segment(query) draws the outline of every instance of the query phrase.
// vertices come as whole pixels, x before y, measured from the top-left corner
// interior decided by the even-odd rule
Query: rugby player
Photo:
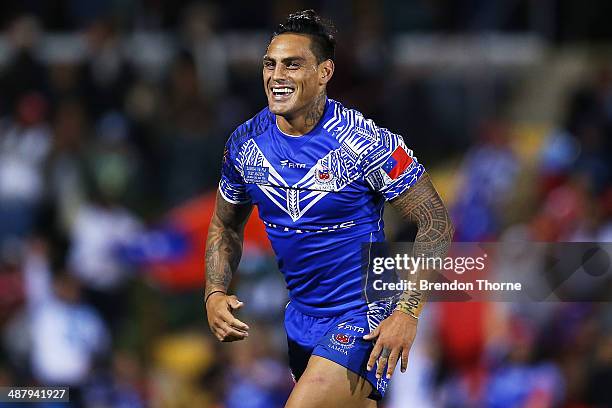
[[[425,293],[405,293],[395,302],[368,301],[361,284],[361,246],[385,241],[382,218],[385,201],[396,208],[404,219],[419,226],[413,249],[424,256],[445,256],[452,237],[453,229],[447,212],[427,173],[400,136],[376,125],[361,114],[327,97],[326,86],[333,76],[335,41],[333,28],[312,10],[291,14],[274,32],[263,59],[263,80],[268,106],[235,130],[226,143],[216,204],[207,239],[205,307],[212,332],[223,343],[248,338],[249,327],[232,314],[244,304],[234,295],[228,294],[228,288],[241,256],[244,227],[253,207],[257,206],[287,285],[290,300],[285,312],[290,367],[296,384],[285,406],[290,408],[351,407],[373,407],[384,394],[393,371],[401,359],[401,371],[406,371],[409,350],[415,337],[419,313],[425,300]]]

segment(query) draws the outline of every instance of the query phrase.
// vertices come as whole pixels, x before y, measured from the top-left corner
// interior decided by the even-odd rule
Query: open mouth
[[[274,100],[279,101],[283,101],[289,99],[294,92],[294,89],[289,87],[274,87],[270,89]]]

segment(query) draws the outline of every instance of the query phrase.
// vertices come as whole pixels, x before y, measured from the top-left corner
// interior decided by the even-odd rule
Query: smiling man
[[[263,59],[263,83],[269,106],[236,129],[226,144],[217,201],[207,240],[205,305],[211,330],[220,341],[238,341],[248,337],[248,326],[234,317],[233,312],[244,305],[227,289],[241,257],[244,226],[255,204],[277,257],[279,268],[286,280],[290,301],[285,312],[290,367],[297,383],[285,407],[292,408],[349,407],[373,407],[384,394],[393,371],[400,360],[402,372],[406,370],[409,351],[415,336],[419,313],[425,301],[425,294],[415,291],[403,293],[397,302],[370,301],[363,293],[361,255],[362,246],[385,241],[382,217],[385,202],[390,202],[407,222],[416,222],[418,229],[414,250],[427,257],[445,256],[453,231],[447,211],[424,169],[400,136],[379,127],[359,113],[327,97],[326,86],[333,76],[335,40],[332,30],[312,10],[291,14],[273,35]]]

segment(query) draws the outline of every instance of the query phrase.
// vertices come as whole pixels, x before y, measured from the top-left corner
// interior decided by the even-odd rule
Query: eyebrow
[[[306,59],[302,57],[295,56],[293,57],[288,57],[281,59],[281,62],[286,64],[286,63],[298,61],[299,62],[304,62],[307,60]],[[266,54],[263,58],[264,61],[272,61],[276,62],[277,61],[273,58],[267,55]]]

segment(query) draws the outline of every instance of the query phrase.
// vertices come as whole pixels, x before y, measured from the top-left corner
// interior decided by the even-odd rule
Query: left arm
[[[445,206],[426,172],[424,173],[414,185],[390,203],[400,214],[404,220],[416,223],[418,230],[414,244],[414,255],[426,258],[442,258],[446,256],[450,245],[454,230],[453,226]],[[378,359],[376,376],[380,378],[386,365],[386,377],[390,378],[401,355],[401,372],[407,369],[408,354],[415,337],[419,314],[425,302],[426,294],[421,291],[409,290],[402,294],[395,310],[391,316],[386,319],[371,333],[363,338],[367,340],[377,339],[367,365],[369,371]],[[421,279],[427,279],[433,270],[419,269],[414,276],[417,282]]]

